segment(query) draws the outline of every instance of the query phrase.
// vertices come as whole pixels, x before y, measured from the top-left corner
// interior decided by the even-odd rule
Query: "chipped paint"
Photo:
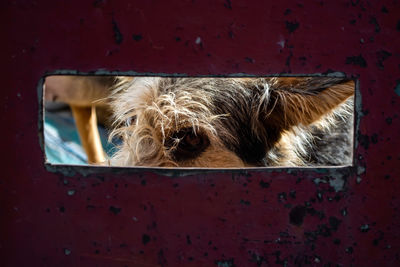
[[[343,177],[342,175],[342,177],[336,176],[336,178],[332,179],[329,180],[329,185],[334,188],[335,191],[338,192],[343,190],[344,189],[345,181]]]
[[[394,89],[395,93],[399,96],[400,96],[400,80],[398,80],[396,85]]]
[[[199,45],[203,42],[202,41],[200,37],[197,37],[195,41],[196,44]]]
[[[328,182],[324,179],[316,178],[313,180],[316,185],[317,185],[321,183],[326,183]]]

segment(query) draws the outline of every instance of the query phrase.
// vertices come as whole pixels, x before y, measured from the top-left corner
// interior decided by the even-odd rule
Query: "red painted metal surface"
[[[396,1],[276,1],[272,2],[228,1],[21,1],[1,2],[2,38],[2,86],[0,104],[2,115],[2,172],[0,182],[0,259],[2,266],[325,266],[400,266],[400,199],[400,137],[400,3]],[[213,75],[239,73],[266,75],[279,73],[304,74],[325,73],[340,71],[359,80],[357,112],[359,123],[356,133],[355,166],[343,169],[247,171],[238,172],[221,171],[180,176],[187,173],[177,171],[168,176],[148,170],[131,171],[114,169],[90,174],[90,168],[57,169],[54,173],[45,168],[43,151],[40,146],[40,126],[37,84],[42,75],[59,70],[73,70],[85,73],[99,70],[146,73],[178,73],[192,75]]]

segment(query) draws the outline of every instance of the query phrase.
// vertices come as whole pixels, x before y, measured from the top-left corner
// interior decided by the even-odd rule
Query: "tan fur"
[[[353,80],[339,86],[333,86],[328,90],[323,91],[319,94],[303,95],[284,92],[279,92],[278,95],[282,104],[283,113],[285,116],[283,121],[285,124],[285,129],[300,123],[304,125],[308,125],[317,121],[323,116],[330,112],[339,105],[354,94],[354,84]]]
[[[105,162],[106,158],[103,150],[99,135],[97,123],[96,110],[95,106],[87,107],[78,106],[70,105],[73,114],[78,131],[82,145],[87,155],[88,163],[95,164]]]
[[[139,77],[132,81],[122,78],[112,97],[115,116],[115,129],[112,135],[122,137],[123,143],[111,161],[111,165],[129,166],[205,167],[232,167],[259,166],[244,161],[225,145],[227,139],[235,146],[239,140],[223,126],[223,120],[231,120],[233,112],[216,113],[214,105],[216,97],[222,94],[227,101],[232,100],[233,105],[231,111],[236,113],[242,108],[244,112],[248,112],[249,105],[256,105],[251,107],[253,114],[248,124],[254,135],[261,139],[266,138],[270,129],[279,129],[279,140],[268,139],[273,143],[269,144],[270,148],[266,150],[265,164],[277,166],[293,166],[304,165],[307,158],[307,142],[311,142],[311,136],[307,128],[311,125],[328,130],[342,112],[335,112],[354,92],[354,83],[349,81],[318,92],[297,91],[299,86],[306,81],[301,78],[274,78],[270,79],[232,78],[209,79],[209,83],[199,79],[176,79],[172,80],[151,77],[143,78]],[[188,128],[198,135],[209,139],[210,145],[195,158],[177,160],[173,155],[182,140],[176,137],[175,145],[168,144],[175,133]],[[252,104],[245,101],[251,97],[258,99]],[[271,90],[272,87],[280,88],[285,86],[284,90]],[[232,92],[222,92],[228,88],[234,88]],[[259,93],[253,96],[255,87]],[[240,99],[239,95],[243,96],[243,101]]]
[[[208,110],[208,106],[212,101],[205,96],[192,92],[182,91],[160,95],[158,93],[157,88],[153,86],[152,82],[159,82],[158,78],[137,78],[129,88],[120,87],[116,93],[130,94],[122,99],[119,96],[113,103],[117,116],[117,121],[124,122],[131,117],[138,116],[134,125],[120,125],[113,133],[113,135],[119,135],[126,141],[113,158],[112,163],[125,166],[135,165],[154,166],[180,166],[170,157],[169,150],[165,148],[165,142],[167,137],[183,128],[191,127],[196,132],[203,132],[212,138],[213,149],[205,152],[199,162],[189,161],[180,164],[186,166],[205,166],[218,165],[221,160],[221,155],[229,155],[231,159],[233,154],[226,151],[218,156],[211,154],[223,151],[223,146],[218,139],[216,131],[213,126],[213,121],[219,118]],[[220,159],[216,162],[212,163],[216,158]],[[228,166],[233,164],[225,162]],[[207,157],[211,161],[206,161]],[[233,163],[237,164],[238,160]]]

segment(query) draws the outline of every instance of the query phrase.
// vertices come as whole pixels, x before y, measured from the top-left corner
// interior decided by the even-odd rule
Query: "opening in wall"
[[[355,81],[342,77],[323,77],[319,76],[297,77],[152,77],[52,75],[46,77],[43,88],[44,106],[44,137],[46,160],[47,164],[122,166],[220,168],[318,166],[352,166],[353,156],[353,122],[354,113],[353,102]]]

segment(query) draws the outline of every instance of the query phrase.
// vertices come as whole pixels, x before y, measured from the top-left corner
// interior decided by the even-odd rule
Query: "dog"
[[[353,109],[354,81],[344,78],[322,77],[231,78],[124,77],[80,76],[47,76],[45,82],[44,94],[46,102],[60,101],[70,105],[83,146],[88,156],[88,163],[95,164],[117,166],[197,167],[250,167],[273,166],[330,166],[349,165],[352,161]],[[123,141],[112,159],[107,159],[102,149],[97,127],[98,110],[112,109],[114,113],[110,139],[115,136]]]
[[[83,148],[87,156],[87,160],[89,164],[103,164],[107,159],[102,146],[98,129],[98,118],[104,124],[108,124],[109,112],[109,105],[107,100],[110,94],[110,90],[114,84],[115,78],[102,76],[84,76],[62,75],[54,75],[46,77],[43,87],[44,93],[43,92],[45,107],[53,106],[61,103],[69,105],[74,119]]]
[[[224,78],[142,77],[117,77],[108,99],[114,114],[111,136],[121,139],[122,143],[115,154],[107,163],[112,166],[186,167],[231,168],[277,166],[332,166],[348,165],[352,164],[353,134],[353,99],[355,87],[354,81],[345,78],[325,77],[304,77]]]

